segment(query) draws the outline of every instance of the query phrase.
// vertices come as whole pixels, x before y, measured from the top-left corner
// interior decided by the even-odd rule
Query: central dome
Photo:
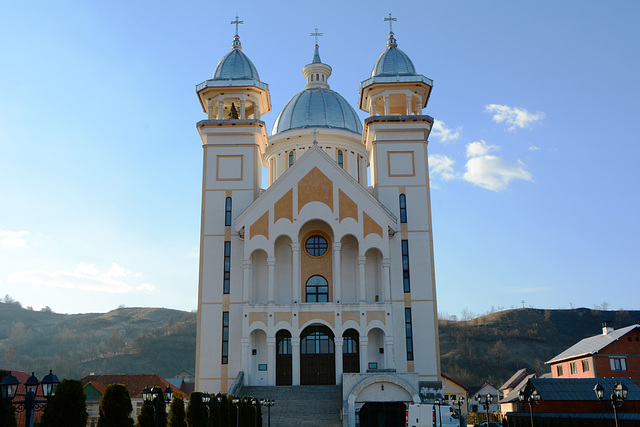
[[[350,131],[358,134],[362,134],[362,125],[356,112],[344,98],[336,92],[327,88],[315,86],[307,89],[295,95],[286,105],[277,117],[272,130],[272,135],[295,129],[312,128],[332,128]]]

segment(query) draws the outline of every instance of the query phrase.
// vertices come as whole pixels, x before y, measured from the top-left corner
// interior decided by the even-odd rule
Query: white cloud
[[[536,151],[540,150],[540,148],[532,144],[528,148],[529,151]]]
[[[511,107],[506,105],[490,104],[485,107],[485,112],[493,113],[493,120],[498,123],[502,123],[504,122],[508,125],[507,130],[512,131],[516,130],[518,128],[530,128],[535,123],[545,118],[547,114],[539,111],[535,113],[530,112],[523,108],[515,107]]]
[[[102,271],[93,264],[79,263],[73,272],[33,270],[13,273],[7,278],[7,282],[26,285],[51,287],[67,289],[76,289],[90,291],[112,293],[155,292],[155,286],[148,283],[140,283],[136,280],[125,280],[120,278],[142,277],[142,274],[129,271],[114,263],[108,271]]]
[[[16,247],[21,247],[25,248],[28,247],[27,241],[25,236],[29,235],[29,231],[12,231],[0,230],[0,241],[2,246],[7,248]]]
[[[429,169],[432,176],[439,175],[442,179],[447,180],[453,180],[456,176],[453,167],[455,161],[449,157],[445,155],[439,154],[429,155],[428,162],[429,160]]]
[[[506,189],[509,183],[515,179],[520,179],[528,181],[533,181],[532,175],[526,170],[525,166],[521,161],[513,162],[506,161],[497,156],[488,154],[492,151],[499,149],[499,147],[486,144],[482,139],[481,141],[467,144],[467,156],[469,159],[465,166],[465,171],[462,177],[465,180],[480,187],[494,191],[500,191]]]
[[[438,138],[441,143],[447,143],[458,139],[460,136],[461,127],[458,127],[455,131],[450,128],[446,127],[445,123],[436,119],[433,124],[431,134],[434,138]]]

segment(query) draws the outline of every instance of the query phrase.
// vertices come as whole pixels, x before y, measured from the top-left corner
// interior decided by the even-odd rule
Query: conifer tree
[[[168,427],[187,427],[186,419],[186,415],[184,405],[184,400],[180,397],[175,397],[171,403],[170,407]]]
[[[121,384],[111,384],[106,387],[99,404],[99,416],[98,427],[132,427],[134,422],[130,415],[132,411],[132,406],[130,396],[126,387]]]
[[[86,398],[84,394],[82,385],[80,381],[64,379],[59,385],[55,394],[49,401],[45,407],[41,422],[41,427],[85,427],[87,421],[88,415],[86,407]]]

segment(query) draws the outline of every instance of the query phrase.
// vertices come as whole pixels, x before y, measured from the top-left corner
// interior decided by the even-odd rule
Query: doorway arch
[[[292,357],[291,334],[288,330],[279,330],[276,335],[276,385],[292,385]]]
[[[300,385],[334,385],[336,381],[335,374],[335,357],[334,334],[327,326],[312,325],[304,329],[301,335],[300,350]]]

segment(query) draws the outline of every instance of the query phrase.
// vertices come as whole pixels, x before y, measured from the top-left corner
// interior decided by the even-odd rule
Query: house
[[[519,412],[524,411],[522,404],[519,400],[519,392],[524,389],[529,379],[537,377],[535,374],[528,374],[525,368],[519,370],[500,387],[500,391],[503,397],[499,400],[500,408],[500,412],[504,415],[509,412]]]
[[[605,425],[602,420],[612,420],[614,416],[609,396],[616,382],[621,381],[628,389],[628,397],[621,406],[617,409],[620,420],[632,420],[637,424],[624,424],[628,425],[637,425],[640,421],[640,388],[631,379],[621,378],[577,378],[571,379],[549,378],[531,378],[525,382],[524,390],[527,395],[535,391],[540,396],[540,400],[531,408],[535,419],[566,419],[571,418],[573,423],[577,420],[593,420],[591,425]],[[529,405],[525,404],[516,412],[507,412],[508,426],[529,425],[530,413]],[[598,400],[594,391],[597,382],[605,389],[605,397],[602,401]],[[504,403],[516,403],[519,399],[513,389],[503,400]]]
[[[121,384],[125,386],[129,392],[133,408],[131,416],[135,421],[143,405],[142,392],[144,388],[156,386],[161,388],[164,391],[166,387],[171,385],[168,381],[156,374],[126,374],[104,375],[94,375],[93,374],[84,377],[80,380],[83,386],[83,390],[86,397],[87,410],[89,417],[87,424],[89,426],[93,423],[97,423],[99,416],[99,403],[106,387],[111,384]],[[185,398],[186,394],[180,390],[173,387],[174,397],[179,396]]]
[[[484,403],[488,394],[492,395],[492,402],[489,406],[489,412],[496,412],[500,411],[500,405],[499,401],[502,397],[501,393],[496,387],[489,383],[487,383],[470,395],[469,400],[469,412],[486,412],[486,407]],[[478,396],[482,396],[480,400],[477,399]]]
[[[469,389],[465,387],[448,376],[444,374],[441,374],[442,386],[442,392],[444,401],[457,409],[458,407],[457,403],[461,396],[464,398],[464,402],[460,406],[460,412],[467,418],[469,410],[468,412]]]
[[[640,385],[640,325],[636,324],[615,330],[611,327],[611,322],[603,322],[602,333],[582,340],[545,363],[550,365],[553,378],[594,378],[599,377],[630,378]]]

